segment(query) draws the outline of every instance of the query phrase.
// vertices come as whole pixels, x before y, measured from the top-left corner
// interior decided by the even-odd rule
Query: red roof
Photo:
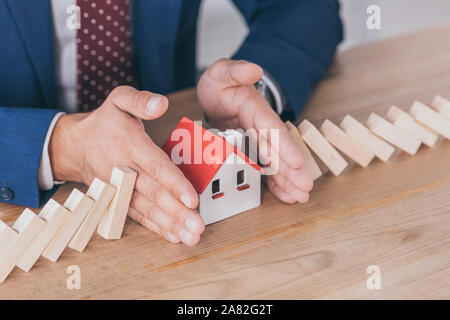
[[[203,192],[227,158],[233,152],[236,154],[257,171],[263,171],[261,167],[250,159],[243,153],[235,147],[226,141],[223,137],[216,135],[185,117],[183,117],[177,126],[163,145],[162,149],[170,156],[174,147],[181,143],[189,144],[190,148],[190,155],[185,155],[190,159],[189,163],[185,163],[177,164],[178,167],[192,184],[199,194]],[[216,154],[215,150],[220,150],[217,146],[223,147],[223,152],[216,152],[220,154]],[[174,151],[182,157],[185,156],[182,151]],[[183,142],[183,138],[188,137],[190,141]],[[198,154],[196,156],[195,151],[196,149]]]

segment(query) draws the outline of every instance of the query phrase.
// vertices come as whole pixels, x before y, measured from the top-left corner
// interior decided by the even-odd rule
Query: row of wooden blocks
[[[62,206],[51,198],[38,215],[26,208],[11,227],[0,220],[0,282],[4,281],[16,265],[28,273],[41,255],[53,262],[57,261],[66,247],[82,252],[97,229],[97,233],[105,239],[120,239],[122,234],[136,179],[136,173],[127,167],[119,167],[113,169],[110,185],[95,178],[85,195],[75,188]],[[371,114],[367,122],[368,128],[349,115],[344,118],[339,127],[327,119],[318,130],[308,121],[304,120],[297,128],[289,122],[286,124],[291,134],[297,141],[304,157],[304,168],[314,181],[323,174],[307,146],[315,153],[334,175],[340,175],[349,164],[340,154],[337,149],[363,167],[367,167],[375,157],[388,162],[395,150],[394,146],[412,155],[416,153],[422,143],[430,147],[434,146],[440,135],[450,140],[450,102],[438,95],[432,103],[434,110],[419,102],[415,102],[408,113],[396,107],[392,107],[387,114],[389,121],[375,114]]]
[[[436,96],[432,103],[433,109],[418,101],[414,102],[409,113],[393,106],[389,110],[386,116],[388,120],[374,113],[370,115],[367,121],[367,127],[349,115],[345,116],[339,126],[328,120],[324,121],[319,130],[312,125],[308,120],[305,120],[296,128],[291,122],[285,124],[303,152],[305,170],[314,181],[324,174],[307,147],[309,147],[334,175],[338,176],[348,167],[348,163],[337,149],[362,167],[367,167],[375,157],[385,162],[391,158],[395,151],[395,147],[411,155],[415,155],[422,143],[430,147],[435,145],[440,135],[450,140],[450,101],[440,96]]]
[[[137,174],[131,169],[124,167],[113,168],[110,185],[96,178],[90,186],[86,194],[75,188],[62,206],[52,199],[45,205],[38,215],[26,208],[11,227],[0,220],[0,282],[4,281],[16,266],[28,273],[41,255],[51,261],[56,262],[67,246],[80,252],[84,251],[96,229],[98,234],[106,239],[120,239],[122,234]]]

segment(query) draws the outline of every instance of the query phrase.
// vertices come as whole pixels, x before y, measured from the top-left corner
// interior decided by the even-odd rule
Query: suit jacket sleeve
[[[277,80],[281,87],[288,103],[296,115],[300,113],[314,87],[325,75],[333,59],[337,45],[342,41],[343,34],[341,21],[339,15],[339,3],[335,0],[233,0],[246,19],[249,26],[249,33],[243,44],[234,56],[233,59],[244,59],[258,64],[265,69]]]
[[[17,204],[37,208],[51,196],[55,189],[48,191],[40,191],[38,183],[38,174],[42,151],[48,127],[58,110],[25,108],[5,107],[0,107],[0,121],[1,125],[0,138],[0,186],[6,187],[14,193],[14,198],[6,203]]]

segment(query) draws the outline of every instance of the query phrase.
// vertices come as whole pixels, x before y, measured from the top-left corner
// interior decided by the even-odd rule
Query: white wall
[[[448,21],[450,22],[450,0],[340,0],[342,5],[341,14],[343,18],[346,34],[346,38],[340,49],[343,50],[360,44],[383,39],[410,32]],[[198,65],[204,67],[209,65],[216,60],[222,57],[228,57],[236,50],[247,33],[247,29],[244,21],[233,5],[230,0],[203,0],[201,15],[199,23]],[[379,5],[381,9],[382,29],[378,31],[369,31],[366,26],[366,8],[372,4]]]
[[[248,31],[245,21],[238,10],[234,6],[230,0],[203,0],[199,19],[197,65],[202,68],[208,66],[218,59],[224,57],[229,57],[238,48]]]
[[[450,0],[340,0],[341,4],[341,15],[343,19],[346,36],[345,42],[342,44],[341,49],[348,48],[363,43],[380,40],[419,30],[428,27],[448,21],[450,22]],[[373,4],[379,5],[381,12],[381,16],[382,26],[381,30],[368,30],[366,26],[366,20],[367,16],[366,11],[367,7]]]

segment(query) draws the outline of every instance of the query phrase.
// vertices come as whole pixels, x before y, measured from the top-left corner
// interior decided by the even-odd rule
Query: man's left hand
[[[303,160],[299,147],[290,135],[284,124],[263,96],[257,91],[254,84],[260,80],[263,74],[262,68],[255,64],[244,61],[236,61],[225,59],[221,59],[208,68],[200,79],[197,88],[198,97],[201,105],[212,126],[221,130],[241,128],[245,130],[253,129],[257,131],[264,129],[279,129],[279,146],[270,149],[270,144],[275,142],[270,140],[271,134],[268,135],[269,150],[278,150],[279,169],[276,174],[268,176],[267,184],[272,193],[282,201],[288,203],[300,202],[305,204],[309,199],[309,192],[313,186],[313,181],[302,168]]]

